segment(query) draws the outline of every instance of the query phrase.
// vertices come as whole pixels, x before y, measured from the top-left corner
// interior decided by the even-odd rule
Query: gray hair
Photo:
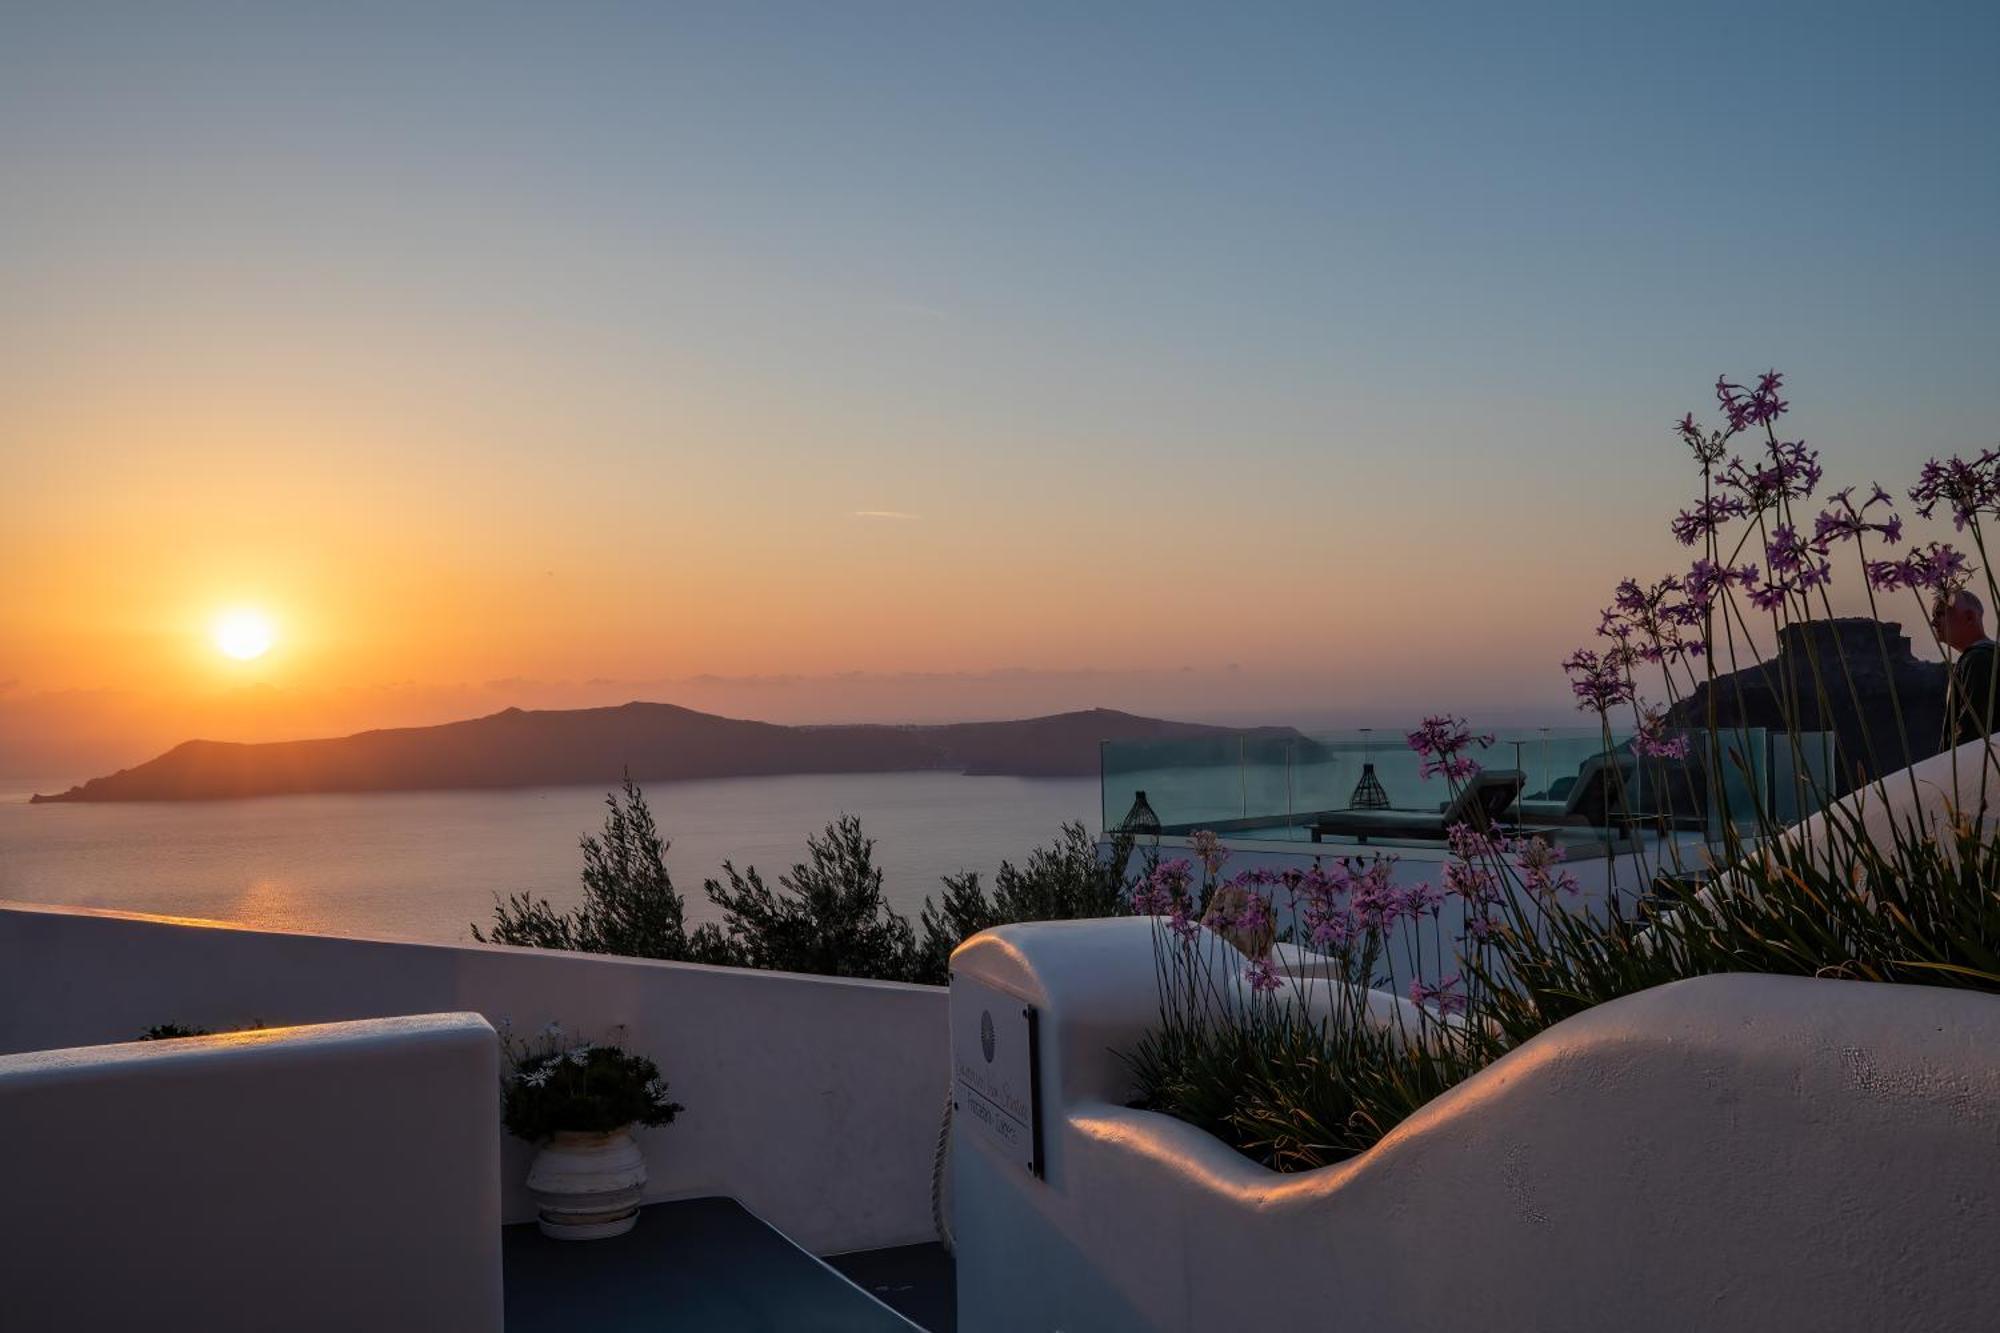
[[[1970,613],[1983,619],[1985,609],[1981,599],[1968,589],[1959,589],[1951,599],[1951,604],[1957,609]]]

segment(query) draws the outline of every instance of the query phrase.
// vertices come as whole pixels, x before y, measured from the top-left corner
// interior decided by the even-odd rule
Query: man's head
[[[1933,615],[1932,626],[1940,641],[1954,650],[1962,652],[1986,637],[1984,625],[1984,608],[1982,602],[1970,591],[1960,590],[1938,600]]]

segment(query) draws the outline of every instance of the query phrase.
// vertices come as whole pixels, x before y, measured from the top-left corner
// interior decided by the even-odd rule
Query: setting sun
[[[228,657],[241,661],[248,661],[262,656],[272,647],[276,636],[275,627],[269,618],[259,611],[244,609],[227,612],[217,619],[212,629],[212,637],[217,648]]]

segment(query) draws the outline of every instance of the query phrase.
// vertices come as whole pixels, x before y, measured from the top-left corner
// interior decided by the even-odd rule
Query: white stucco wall
[[[477,945],[451,946],[262,932],[113,913],[0,905],[0,1052],[129,1040],[153,1024],[172,1022],[220,1029],[253,1021],[287,1024],[465,1009],[530,1030],[554,1019],[572,1031],[605,1038],[623,1023],[623,1044],[656,1060],[686,1111],[672,1126],[637,1132],[649,1164],[648,1198],[731,1195],[811,1250],[832,1253],[933,1239],[928,1199],[931,1154],[947,1084],[946,994],[943,989]],[[522,1184],[533,1148],[503,1134],[501,1203],[509,1222],[534,1216]]]
[[[969,1330],[1300,1328],[1427,1329],[1980,1329],[1993,1327],[2000,1290],[2000,999],[1961,991],[1780,977],[1730,976],[1691,980],[1599,1007],[1558,1026],[1423,1110],[1362,1159],[1281,1177],[1177,1120],[1124,1107],[1130,1080],[1118,1057],[1154,1019],[1154,984],[1146,924],[1116,921],[1005,927],[974,938],[954,957],[954,972],[1012,992],[1040,1008],[1047,1179],[1036,1180],[962,1133],[953,1144],[960,1328]]]
[[[12,1329],[393,1330],[497,1333],[502,1325],[498,1128],[491,1110],[497,1067],[495,1034],[477,1014],[445,1014],[277,1030],[237,1037],[101,1046],[0,1056],[0,1327]]]

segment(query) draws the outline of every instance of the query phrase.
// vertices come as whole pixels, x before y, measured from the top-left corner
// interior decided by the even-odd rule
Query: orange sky
[[[508,394],[510,349],[438,342],[435,356],[316,328],[280,354],[250,332],[217,329],[191,347],[160,336],[101,366],[58,344],[0,415],[14,468],[0,550],[11,588],[0,615],[0,774],[68,778],[138,761],[183,738],[268,739],[446,720],[509,706],[574,706],[648,697],[779,721],[938,720],[1104,705],[1218,720],[1402,722],[1426,707],[1565,718],[1560,656],[1588,638],[1615,578],[1684,561],[1660,528],[1680,463],[1656,443],[1635,439],[1532,468],[1535,422],[1485,431],[1480,450],[1461,446],[1458,409],[1331,400],[1322,439],[1241,450],[1208,425],[1209,449],[1076,433],[1058,420],[967,425],[975,439],[951,445],[892,403],[857,425],[851,403],[773,405],[750,388],[694,392],[600,369],[534,393]],[[277,647],[254,663],[229,661],[209,636],[220,611],[256,606],[277,623]],[[1652,473],[1662,482],[1611,504],[1625,478]]]

